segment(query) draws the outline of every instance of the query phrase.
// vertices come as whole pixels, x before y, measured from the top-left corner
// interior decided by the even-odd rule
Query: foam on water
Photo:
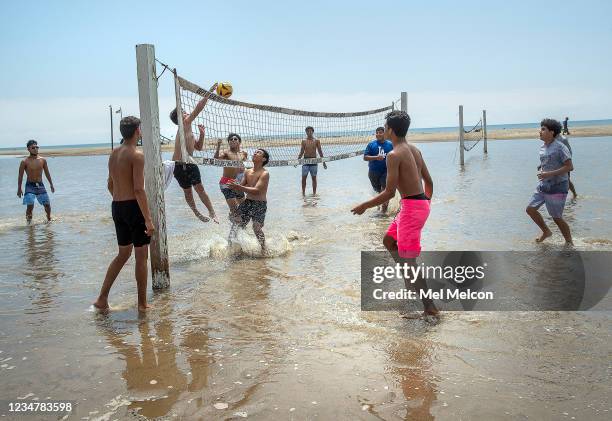
[[[224,260],[233,257],[272,258],[287,255],[292,249],[290,242],[297,241],[301,237],[292,230],[285,234],[279,233],[266,233],[266,252],[262,253],[261,244],[250,230],[238,229],[234,238],[230,241],[217,233],[203,237],[199,231],[169,239],[169,248],[173,262],[186,263],[205,259]]]

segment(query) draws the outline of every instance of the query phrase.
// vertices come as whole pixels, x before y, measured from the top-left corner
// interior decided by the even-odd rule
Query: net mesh
[[[205,138],[202,150],[194,152],[194,159],[198,164],[237,167],[250,164],[237,161],[219,160],[214,158],[218,140],[222,141],[221,149],[227,149],[227,137],[229,133],[237,133],[242,137],[241,147],[251,158],[254,151],[259,148],[265,148],[270,154],[269,166],[284,166],[302,164],[310,164],[353,157],[363,153],[364,143],[372,139],[376,128],[384,125],[384,117],[389,111],[399,108],[399,103],[374,110],[350,113],[331,113],[313,112],[241,102],[224,98],[212,93],[204,109],[193,122],[192,133],[197,133],[197,125],[205,126]],[[195,84],[178,76],[180,107],[189,114],[208,91]],[[314,137],[320,140],[324,157],[298,159],[302,141],[305,137],[305,129],[308,125],[315,129]]]
[[[464,150],[469,151],[475,147],[484,137],[484,133],[482,119],[469,130],[464,130],[464,145],[463,143]]]

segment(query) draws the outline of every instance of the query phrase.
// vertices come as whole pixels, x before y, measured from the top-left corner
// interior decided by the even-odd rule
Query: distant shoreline
[[[111,152],[109,146],[93,146],[70,148],[61,148],[45,149],[44,144],[41,144],[41,155],[46,157],[79,156],[108,155]],[[489,130],[487,136],[488,140],[531,139],[535,140],[538,139],[538,128],[511,128],[509,129],[499,129]],[[408,133],[408,141],[416,143],[449,142],[457,141],[457,133],[453,132],[419,132],[417,128],[416,130]],[[612,125],[602,125],[598,126],[584,126],[570,127],[571,134],[570,139],[585,137],[612,136]],[[0,151],[0,155],[7,155],[26,156],[25,148],[8,149]],[[172,152],[174,147],[173,143],[169,145],[161,145],[162,152]],[[354,139],[350,142],[337,141],[327,143],[354,143]],[[290,144],[276,143],[277,146],[290,146]]]

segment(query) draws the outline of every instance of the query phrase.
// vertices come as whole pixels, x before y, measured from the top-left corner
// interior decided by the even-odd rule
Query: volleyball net
[[[204,97],[208,95],[208,100],[203,110],[193,121],[191,130],[197,138],[199,131],[198,125],[204,126],[205,134],[202,149],[194,151],[193,159],[197,164],[231,167],[250,166],[248,162],[215,159],[215,154],[220,140],[220,150],[227,150],[229,146],[227,140],[229,133],[238,134],[241,138],[241,150],[248,152],[249,159],[257,149],[265,148],[271,157],[268,166],[285,166],[303,164],[314,164],[353,157],[363,153],[364,144],[372,139],[376,128],[384,125],[386,113],[399,108],[399,103],[391,102],[389,106],[367,111],[340,113],[305,111],[275,106],[248,103],[225,98],[175,74],[175,84],[177,108],[190,114]],[[323,156],[297,159],[301,149],[302,141],[306,138],[305,127],[313,127],[314,137],[320,141]]]
[[[482,119],[480,119],[475,125],[468,130],[464,129],[464,136],[463,147],[465,151],[469,151],[475,147],[480,141],[484,139],[484,132]]]
[[[459,104],[459,138],[460,160],[460,165],[464,165],[465,161],[464,157],[464,153],[472,150],[478,144],[483,140],[483,152],[487,155],[487,133],[486,110],[483,110],[481,117],[476,124],[472,126],[468,126],[468,130],[464,125],[464,117],[463,106]]]

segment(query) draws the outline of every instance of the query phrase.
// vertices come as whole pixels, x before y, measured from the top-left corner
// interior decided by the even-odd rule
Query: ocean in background
[[[61,149],[73,149],[93,147],[111,147],[111,142],[103,142],[99,143],[89,143],[69,145],[48,145],[44,144],[44,149],[52,150]],[[503,124],[489,124],[487,127],[488,130],[493,130],[533,128],[535,129],[539,128],[539,122],[531,123]],[[572,127],[580,127],[597,126],[612,125],[612,119],[603,119],[599,120],[595,120],[569,121],[570,132]],[[421,128],[417,127],[409,129],[411,133],[443,133],[452,132],[458,130],[458,126]],[[13,147],[6,147],[0,148],[0,151],[10,151],[21,148],[23,146],[15,146]],[[466,121],[464,122],[466,130],[470,128],[478,122]],[[346,135],[348,132],[339,132],[335,133],[327,133],[323,135],[335,136]],[[162,133],[165,137],[173,138],[174,134]],[[293,136],[297,138],[302,138],[302,133],[297,133]],[[370,132],[364,133],[357,132],[349,134],[353,135],[367,134]],[[115,145],[119,145],[120,139],[116,139]],[[261,138],[273,138],[276,136],[269,136]]]

